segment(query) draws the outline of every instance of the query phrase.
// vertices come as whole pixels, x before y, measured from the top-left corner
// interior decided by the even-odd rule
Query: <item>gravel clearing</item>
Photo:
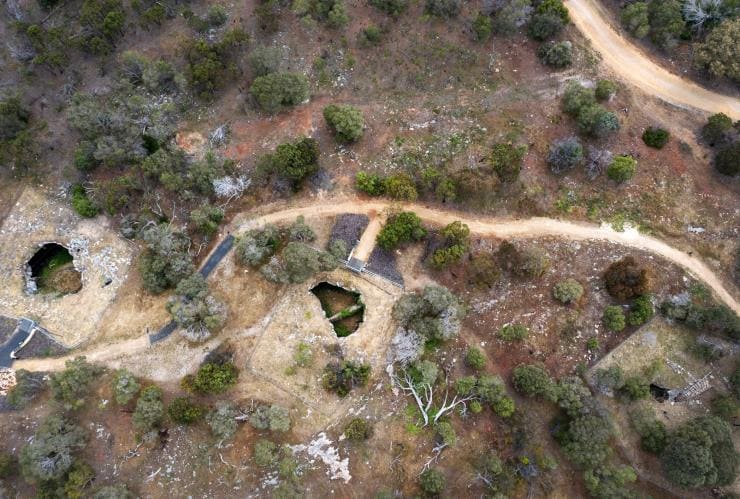
[[[358,243],[362,234],[365,230],[369,223],[369,219],[367,215],[359,214],[342,214],[337,216],[329,240],[329,245],[333,241],[337,239],[341,240],[345,242],[349,251]]]
[[[370,271],[383,277],[393,282],[403,286],[404,282],[403,277],[397,267],[396,254],[392,251],[386,250],[376,245],[371,254],[366,268]]]

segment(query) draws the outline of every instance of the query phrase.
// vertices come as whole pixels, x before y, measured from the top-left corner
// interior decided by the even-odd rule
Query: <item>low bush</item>
[[[616,94],[617,88],[616,83],[610,80],[603,79],[598,81],[594,91],[594,94],[597,100],[602,101],[608,101],[612,96]]]
[[[654,316],[654,309],[650,295],[641,295],[634,300],[630,307],[630,310],[628,316],[628,321],[631,326],[638,326],[644,324]]]
[[[234,364],[229,362],[220,364],[212,363],[204,363],[198,370],[195,375],[184,379],[184,385],[197,393],[208,394],[216,394],[221,393],[229,389],[236,384],[238,374],[238,370]]]
[[[351,361],[343,361],[338,363],[334,362],[327,364],[322,375],[322,385],[325,390],[335,392],[339,397],[344,397],[354,388],[366,385],[370,375],[370,366],[367,364],[361,364]]]
[[[657,127],[649,127],[642,133],[642,139],[645,144],[650,147],[658,149],[662,149],[666,145],[668,141],[670,136],[669,132],[664,129]]]
[[[349,439],[355,441],[363,441],[368,439],[372,436],[373,430],[372,426],[366,419],[360,418],[354,418],[344,427],[344,435]]]
[[[573,57],[572,43],[569,41],[564,41],[562,42],[550,42],[542,45],[538,48],[537,55],[543,63],[549,66],[557,68],[562,68],[572,65]]]
[[[551,145],[547,160],[551,171],[556,174],[560,174],[572,169],[582,163],[584,158],[583,147],[578,139],[574,137],[557,140]]]
[[[277,113],[287,108],[295,106],[305,101],[309,98],[309,87],[308,80],[303,74],[287,72],[274,72],[255,78],[250,88],[250,92],[254,97],[261,108],[270,113]]]
[[[360,46],[365,48],[380,45],[382,38],[382,33],[381,29],[374,25],[369,25],[358,33],[357,41]]]
[[[162,398],[162,390],[155,386],[148,386],[142,390],[138,400],[136,406],[132,419],[133,424],[137,431],[141,433],[146,433],[158,427],[163,422],[165,413]]]
[[[602,321],[608,330],[615,332],[622,331],[626,326],[626,319],[622,307],[615,305],[605,307],[602,317]]]
[[[407,9],[408,5],[408,0],[369,0],[370,5],[383,12],[391,16],[396,17],[403,13]]]
[[[735,142],[721,148],[715,155],[714,164],[716,170],[721,174],[734,177],[740,174],[740,140],[736,140]]]
[[[479,42],[483,42],[489,39],[492,33],[493,27],[493,23],[491,17],[483,13],[479,12],[472,22],[472,27],[474,39]]]
[[[347,143],[359,140],[363,133],[364,121],[362,113],[358,108],[350,105],[338,105],[333,104],[326,106],[323,110],[323,114],[324,118],[336,137],[338,141]]]
[[[476,347],[469,347],[466,353],[465,358],[465,362],[468,366],[477,371],[482,370],[485,366],[486,361],[486,357],[482,350]]]
[[[201,419],[203,415],[203,408],[197,404],[191,401],[191,399],[187,397],[177,397],[171,401],[168,407],[168,415],[174,422],[187,425],[195,423]]]
[[[500,329],[498,333],[499,338],[505,341],[520,341],[524,339],[528,336],[529,332],[528,328],[521,324],[507,324]]]
[[[98,214],[99,210],[88,197],[85,189],[81,184],[77,184],[72,187],[71,193],[72,199],[71,197],[72,206],[76,213],[85,218],[90,218],[94,217]]]
[[[567,304],[577,302],[582,296],[584,291],[582,285],[574,279],[569,278],[555,284],[553,288],[553,295],[555,299],[564,304]]]
[[[626,155],[620,155],[614,157],[607,169],[607,176],[612,180],[621,183],[631,179],[635,175],[637,162],[632,156]]]
[[[429,468],[419,475],[419,484],[424,493],[433,496],[438,496],[443,492],[446,486],[446,480],[444,475],[439,471],[433,468]]]
[[[414,212],[402,212],[391,216],[381,230],[377,237],[377,242],[379,246],[385,249],[393,249],[403,244],[413,241],[419,241],[426,236],[426,230],[422,227],[421,220]]]
[[[457,17],[461,9],[461,0],[426,0],[425,7],[425,13],[432,16],[449,19],[452,18]]]

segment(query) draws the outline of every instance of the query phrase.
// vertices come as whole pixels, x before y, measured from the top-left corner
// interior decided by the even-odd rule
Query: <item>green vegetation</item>
[[[61,403],[66,410],[77,410],[83,407],[91,385],[101,373],[102,369],[86,362],[85,357],[78,357],[73,360],[66,361],[64,370],[51,376],[50,383],[52,394],[55,400]]]
[[[430,468],[423,472],[419,477],[419,485],[424,493],[430,496],[438,496],[443,492],[446,486],[446,481],[445,477],[441,472],[434,468]]]
[[[363,441],[368,439],[372,436],[373,430],[372,426],[366,419],[358,418],[353,418],[344,428],[343,434],[350,440],[357,441]]]
[[[196,272],[180,280],[175,290],[175,294],[165,304],[173,319],[183,330],[183,334],[190,342],[201,342],[207,339],[222,327],[226,318],[226,306],[211,295],[204,277]]]
[[[317,141],[313,138],[303,137],[293,142],[289,142],[278,145],[273,153],[263,156],[259,161],[258,168],[264,173],[274,173],[291,182],[296,190],[300,188],[306,178],[316,172],[319,168],[318,164],[319,150]]]
[[[638,326],[643,324],[650,320],[654,315],[654,309],[650,295],[641,295],[634,299],[630,307],[630,310],[627,318],[630,325],[634,326]]]
[[[372,47],[376,46],[380,44],[382,40],[382,32],[380,28],[376,26],[371,24],[362,30],[358,34],[358,45],[365,48]]]
[[[400,297],[393,306],[392,316],[399,324],[404,329],[420,336],[423,340],[433,344],[448,340],[459,334],[460,322],[464,315],[464,309],[454,294],[444,287],[430,285],[425,287],[422,293],[407,293]]]
[[[396,17],[403,13],[407,8],[408,4],[408,0],[369,0],[370,5],[390,16]]]
[[[350,361],[343,361],[339,362],[331,362],[325,366],[322,376],[322,385],[325,390],[333,392],[341,397],[345,397],[350,391],[356,387],[361,387],[366,385],[370,375],[370,366],[367,364],[361,364]]]
[[[560,174],[572,169],[579,165],[584,161],[583,148],[579,140],[574,137],[557,140],[551,145],[547,160],[551,171],[556,174]]]
[[[287,72],[274,72],[255,78],[250,88],[250,92],[254,97],[261,108],[269,113],[277,113],[287,108],[301,104],[309,98],[309,88],[308,79],[303,74]]]
[[[466,353],[465,358],[465,363],[470,367],[476,371],[480,371],[485,367],[486,361],[486,357],[483,351],[476,347],[469,347]]]
[[[219,443],[232,439],[236,433],[237,427],[237,423],[236,418],[238,414],[234,406],[229,402],[221,401],[217,403],[216,407],[207,414],[205,419],[214,437],[218,439]]]
[[[542,397],[553,402],[557,400],[557,386],[544,368],[538,365],[532,364],[522,364],[515,367],[512,372],[512,383],[517,392],[521,393],[529,397]]]
[[[6,401],[10,407],[20,410],[24,408],[45,388],[46,384],[44,380],[44,376],[40,373],[36,373],[21,369],[15,371],[16,382],[15,386],[11,387],[7,395]]]
[[[542,45],[538,48],[537,55],[544,64],[556,68],[562,68],[570,66],[573,60],[573,54],[572,43],[569,41],[564,41],[562,42],[548,42]]]
[[[291,422],[289,411],[284,407],[277,405],[265,406],[267,405],[259,405],[249,417],[249,422],[254,428],[262,430],[268,429],[275,432],[286,432],[290,430]]]
[[[512,182],[518,179],[523,161],[528,149],[526,145],[515,146],[510,143],[498,143],[493,146],[489,160],[491,166],[501,181],[506,182]]]
[[[643,295],[646,295],[650,290],[650,282],[648,270],[638,265],[635,259],[631,256],[627,256],[618,261],[611,264],[604,273],[604,280],[606,289],[611,296],[621,301],[623,301]]]
[[[584,292],[583,287],[577,280],[570,278],[557,282],[553,288],[553,297],[560,302],[564,304],[574,303],[580,300]]]
[[[197,231],[207,236],[212,236],[218,231],[218,226],[224,218],[224,213],[222,209],[218,207],[207,204],[193,210],[190,214],[190,221],[195,227]]]
[[[81,216],[87,218],[95,217],[98,213],[98,209],[87,196],[87,193],[82,185],[77,184],[72,187],[71,194],[72,198],[71,199],[73,209]]]
[[[84,448],[86,444],[86,439],[84,430],[70,420],[58,415],[52,415],[47,417],[35,433],[33,438],[21,451],[19,461],[21,471],[25,479],[32,483],[40,484],[59,480],[63,478],[70,469],[75,461],[74,454]]]
[[[441,18],[445,18],[448,19],[457,17],[461,9],[461,0],[425,0],[425,8],[424,12],[429,15]]]
[[[610,305],[605,308],[602,317],[602,321],[609,331],[618,332],[623,330],[626,326],[626,318],[621,306],[616,305]]]
[[[669,132],[661,128],[657,127],[648,127],[643,134],[642,137],[643,142],[650,147],[658,149],[662,149],[666,145],[668,141],[670,136]]]
[[[141,386],[132,373],[125,369],[118,369],[113,376],[112,385],[115,399],[117,404],[122,405],[126,405],[132,400],[140,390]]]
[[[731,19],[727,19],[709,33],[703,43],[697,44],[694,62],[697,67],[707,70],[712,76],[720,78],[727,78],[736,82],[740,82],[740,51],[738,47],[740,40],[740,17]]]
[[[162,401],[163,394],[161,389],[155,386],[149,386],[143,389],[137,401],[136,407],[132,417],[132,421],[135,428],[139,433],[146,433],[159,427],[164,420],[165,414],[164,405]]]
[[[197,393],[206,394],[218,394],[226,391],[235,385],[238,375],[238,370],[235,365],[229,362],[219,363],[220,364],[208,362],[200,366],[195,375],[184,378],[183,383],[185,387],[192,390]]]
[[[214,95],[235,73],[233,59],[238,51],[249,39],[247,33],[240,28],[234,28],[224,34],[220,42],[210,43],[201,39],[194,39],[186,43],[184,50],[187,65],[185,73],[190,86],[199,97],[206,100],[212,99]]]
[[[619,155],[614,157],[607,170],[607,175],[610,179],[620,183],[625,182],[633,177],[636,171],[637,161],[632,156],[626,155]]]
[[[167,412],[171,420],[177,423],[189,425],[195,423],[201,419],[203,415],[203,408],[194,402],[188,397],[175,397],[170,403],[168,407]]]
[[[616,83],[610,80],[599,80],[595,88],[594,94],[597,100],[602,101],[607,101],[611,99],[611,97],[615,95],[617,90],[617,86]]]
[[[627,5],[621,10],[621,20],[622,24],[628,32],[637,38],[645,38],[648,34],[650,30],[650,26],[648,14],[648,2],[638,1]]]
[[[481,42],[487,41],[491,36],[493,29],[493,22],[490,16],[484,14],[480,12],[473,20],[472,25],[473,34],[476,41]]]
[[[445,239],[442,247],[435,249],[431,256],[431,265],[437,269],[442,269],[454,263],[458,263],[467,251],[469,246],[469,239],[470,231],[468,226],[458,221],[456,221],[446,226],[440,231],[440,235]]]
[[[414,212],[401,212],[390,216],[381,230],[377,237],[377,244],[384,249],[393,249],[403,244],[415,241],[419,241],[426,236],[426,230],[422,227],[421,220]]]
[[[520,341],[525,339],[529,335],[529,331],[527,327],[521,324],[507,324],[500,329],[498,333],[499,338],[505,341]]]
[[[363,134],[364,120],[361,111],[356,107],[349,105],[338,105],[332,104],[325,107],[323,111],[324,118],[339,142],[349,143],[358,141]]]

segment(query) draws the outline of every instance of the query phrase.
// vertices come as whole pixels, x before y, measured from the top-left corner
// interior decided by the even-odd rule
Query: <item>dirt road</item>
[[[619,232],[607,226],[599,226],[546,218],[534,218],[519,220],[480,216],[476,218],[470,214],[432,208],[418,204],[401,204],[380,200],[348,200],[321,204],[313,204],[284,209],[252,218],[236,219],[229,229],[234,234],[270,223],[275,224],[292,221],[301,215],[307,218],[330,216],[346,213],[371,214],[375,212],[374,218],[379,220],[383,213],[391,209],[400,209],[413,211],[425,221],[443,225],[459,220],[467,224],[473,234],[503,238],[533,238],[550,236],[574,240],[601,240],[647,251],[679,265],[711,289],[717,298],[740,315],[740,305],[731,292],[725,288],[720,278],[702,261],[657,239],[634,230]],[[133,340],[111,344],[95,350],[78,352],[66,358],[22,360],[14,363],[13,368],[20,369],[51,371],[63,369],[65,360],[83,354],[91,361],[103,363],[118,356],[124,352],[134,353],[151,347],[147,336]],[[362,253],[369,255],[373,245],[367,244]]]
[[[679,107],[700,109],[712,113],[722,112],[736,119],[740,119],[740,99],[710,91],[674,74],[655,63],[635,45],[631,43],[611,26],[607,20],[608,16],[596,0],[564,0],[572,20],[578,29],[591,41],[592,47],[600,53],[605,63],[624,79],[647,93]]]

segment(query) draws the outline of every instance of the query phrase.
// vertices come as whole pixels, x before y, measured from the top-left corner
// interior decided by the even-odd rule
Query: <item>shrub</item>
[[[528,27],[528,35],[538,41],[544,41],[557,35],[563,28],[565,24],[559,15],[552,13],[534,13]]]
[[[493,28],[493,24],[490,16],[479,12],[472,22],[472,27],[474,39],[479,42],[484,42],[490,38]]]
[[[482,252],[473,254],[468,265],[468,270],[470,278],[474,285],[478,287],[486,287],[490,288],[500,280],[501,276],[501,270],[497,263],[495,258],[491,254]]]
[[[573,56],[572,45],[571,41],[565,41],[561,42],[549,42],[540,46],[537,52],[538,56],[544,64],[557,68],[563,68],[571,65]]]
[[[299,188],[303,181],[318,170],[318,162],[319,150],[317,141],[314,138],[304,137],[294,142],[285,143],[278,145],[274,153],[264,156],[260,161],[259,166],[261,169],[274,172],[293,183],[294,188]]]
[[[582,133],[590,135],[599,138],[603,138],[619,130],[619,122],[616,114],[605,109],[599,105],[590,105],[580,109],[577,118],[577,122],[579,129]]]
[[[624,373],[620,366],[616,365],[613,365],[605,369],[598,369],[595,374],[595,380],[600,392],[610,394],[620,389],[624,386]]]
[[[237,429],[237,423],[236,419],[238,412],[231,403],[222,401],[217,403],[216,407],[206,415],[206,422],[209,426],[213,435],[221,442],[232,439],[236,433]]]
[[[606,101],[610,99],[616,93],[617,89],[616,83],[610,80],[601,79],[597,83],[595,89],[594,94],[597,100],[602,101]]]
[[[652,304],[651,297],[648,295],[641,295],[636,298],[631,305],[628,320],[629,324],[633,326],[638,326],[644,324],[654,316],[654,308]]]
[[[344,434],[348,439],[356,441],[363,441],[368,439],[372,436],[373,430],[372,426],[367,420],[360,418],[354,418],[344,427]]]
[[[323,110],[323,114],[324,118],[339,142],[355,142],[362,136],[364,124],[363,115],[359,109],[350,105],[338,105],[333,104],[326,106]]]
[[[729,135],[733,128],[733,123],[730,117],[723,113],[718,113],[710,116],[701,131],[701,136],[709,145],[713,147],[728,140]]]
[[[305,101],[309,98],[309,87],[307,78],[303,74],[286,72],[271,73],[255,78],[250,88],[250,92],[254,97],[261,108],[270,113],[276,113],[281,111],[286,108],[298,105]]]
[[[17,463],[15,458],[12,454],[5,452],[0,452],[0,479],[6,479],[10,477],[16,472]]]
[[[35,433],[33,439],[21,450],[19,462],[22,473],[26,480],[35,483],[40,483],[62,479],[74,462],[74,453],[84,448],[86,444],[86,439],[84,430],[66,418],[56,415],[52,415],[47,417]]]
[[[551,171],[556,174],[560,174],[569,170],[580,164],[583,160],[583,148],[579,140],[574,137],[557,140],[551,145],[547,160]]]
[[[381,230],[377,237],[377,242],[379,246],[385,249],[393,249],[402,244],[423,239],[426,235],[426,230],[422,227],[420,218],[414,212],[401,212],[391,216]]]
[[[602,317],[602,321],[608,330],[615,332],[622,331],[626,326],[626,319],[622,307],[614,305],[605,307]]]
[[[407,8],[408,4],[408,0],[369,0],[369,4],[388,15],[396,17],[403,13]]]
[[[518,178],[521,170],[523,159],[527,152],[527,146],[523,145],[519,146],[515,146],[509,143],[498,143],[493,146],[489,161],[497,176],[504,182],[513,182]]]
[[[434,386],[439,375],[439,368],[434,362],[427,360],[423,360],[421,361],[417,361],[410,365],[408,369],[408,372],[416,385],[427,385]]]
[[[229,389],[237,383],[238,371],[235,365],[229,362],[218,364],[209,362],[202,364],[189,384],[190,388],[197,393],[208,394],[214,394],[221,393]]]
[[[404,173],[400,173],[389,176],[383,181],[383,192],[392,199],[410,201],[416,201],[418,194],[414,183],[410,176]]]
[[[250,416],[249,423],[254,427],[258,429],[270,429],[271,431],[284,432],[289,431],[291,424],[290,416],[288,409],[278,405],[265,406],[260,404]]]
[[[642,135],[642,139],[645,144],[650,147],[658,149],[662,149],[666,145],[668,141],[670,136],[669,132],[661,128],[657,127],[648,127]]]
[[[9,406],[15,409],[23,409],[42,391],[45,386],[44,375],[41,373],[30,372],[23,369],[18,369],[15,373],[16,383],[8,392],[6,401]]]
[[[275,443],[266,439],[260,439],[255,443],[253,456],[256,464],[261,467],[267,467],[276,464],[278,460],[278,449]]]
[[[405,294],[397,300],[392,309],[392,318],[399,322],[400,326],[414,335],[420,337],[420,341],[445,341],[454,337],[458,334],[460,327],[460,320],[463,316],[464,312],[456,296],[445,288],[437,286],[427,286],[422,293]]]
[[[200,420],[203,415],[203,410],[201,406],[192,402],[190,398],[186,397],[177,397],[171,401],[168,407],[168,412],[169,416],[174,422],[187,425],[192,424]]]
[[[719,150],[716,155],[714,161],[715,169],[722,174],[730,176],[737,176],[740,172],[740,141],[736,141]]]
[[[635,430],[641,438],[641,446],[643,450],[656,454],[660,454],[663,450],[666,444],[668,435],[664,424],[655,418],[655,415],[651,408],[643,405],[644,406],[637,406],[629,412],[630,422]]]
[[[133,414],[132,421],[134,426],[138,432],[145,433],[157,428],[162,422],[164,418],[164,406],[162,400],[162,392],[157,386],[149,386],[143,389],[137,401],[136,408]]]
[[[433,495],[439,495],[444,491],[446,484],[445,476],[439,471],[433,468],[429,468],[419,475],[419,483],[422,489],[426,494]]]
[[[228,77],[233,71],[233,64],[231,59],[235,50],[246,42],[249,38],[246,32],[239,28],[235,28],[225,34],[220,42],[210,44],[201,39],[191,40],[185,46],[185,59],[187,64],[185,74],[191,86],[197,95],[203,99],[208,99],[228,81]]]
[[[261,229],[254,229],[249,231],[241,237],[239,237],[235,246],[235,256],[237,263],[256,267],[266,262],[275,252],[280,242],[280,234],[278,228],[269,224]]]
[[[500,329],[498,333],[499,338],[505,341],[520,341],[524,339],[528,336],[529,332],[528,328],[521,324],[507,324]]]
[[[141,387],[132,373],[125,369],[118,369],[114,375],[113,380],[113,389],[116,402],[120,405],[125,405],[129,403],[139,391]]]
[[[513,400],[507,395],[504,382],[500,377],[484,375],[479,378],[475,388],[475,392],[482,401],[490,405],[494,412],[501,417],[506,418],[511,417],[515,411],[515,405]]]
[[[436,434],[436,438],[438,442],[445,445],[450,447],[455,445],[457,441],[457,436],[452,425],[449,421],[439,421],[435,426]]]
[[[551,401],[557,400],[557,396],[556,385],[545,369],[540,366],[532,364],[520,364],[513,369],[512,374],[512,383],[517,392],[530,397],[536,396],[543,397]]]
[[[637,161],[632,156],[626,155],[620,155],[614,157],[607,170],[607,176],[612,180],[621,183],[631,179],[635,175]]]
[[[372,196],[381,196],[384,192],[384,180],[378,175],[361,171],[356,174],[355,186],[358,190]]]
[[[222,326],[226,318],[226,306],[209,294],[207,284],[204,277],[199,273],[194,273],[179,282],[175,291],[176,295],[171,297],[166,304],[166,308],[178,326],[182,328],[184,337],[193,342],[201,342],[207,339]]]
[[[632,376],[626,378],[622,387],[621,388],[621,392],[627,396],[632,401],[643,399],[650,395],[649,383],[643,376]]]
[[[362,47],[368,47],[375,46],[379,45],[382,39],[382,34],[381,29],[374,25],[369,25],[358,33],[358,44]]]
[[[465,358],[465,362],[468,366],[477,371],[482,370],[485,366],[486,361],[486,357],[482,350],[478,348],[474,347],[469,347],[466,353]]]
[[[563,111],[572,116],[578,116],[582,109],[592,106],[596,103],[596,99],[594,90],[589,88],[584,87],[579,83],[575,81],[570,81],[566,87],[562,100]]]
[[[740,399],[740,366],[736,366],[735,370],[734,370],[729,379],[732,392],[737,399]]]
[[[703,43],[697,44],[694,60],[695,66],[707,70],[712,76],[720,78],[726,77],[736,82],[740,82],[740,50],[738,46],[740,42],[740,19],[735,18],[725,20],[708,34]]]
[[[252,71],[253,77],[258,77],[277,72],[280,66],[281,55],[280,50],[277,46],[267,46],[261,45],[254,48],[249,57],[249,61]]]
[[[102,369],[86,362],[85,357],[78,357],[73,360],[69,360],[65,362],[65,369],[59,373],[51,375],[50,384],[54,399],[62,403],[66,410],[77,410],[83,406],[91,384],[96,380],[101,373]]]
[[[604,274],[605,287],[610,295],[619,300],[627,300],[638,296],[647,294],[650,289],[650,282],[648,270],[639,266],[633,257],[627,256],[618,261],[611,264],[607,269]]]
[[[79,215],[85,218],[90,218],[95,217],[98,213],[98,209],[87,196],[87,192],[81,184],[77,184],[72,187],[71,193],[72,197],[72,207]]]
[[[141,258],[139,268],[145,289],[153,293],[160,293],[167,289],[174,287],[185,277],[192,274],[195,270],[188,254],[189,238],[181,232],[174,232],[168,224],[162,224],[149,227],[142,231],[142,237],[146,245],[146,250]]]
[[[584,291],[580,283],[574,279],[569,278],[555,284],[553,288],[553,294],[554,298],[564,304],[576,302],[580,299]]]
[[[650,27],[648,13],[648,2],[638,1],[627,5],[621,10],[621,23],[629,33],[638,38],[643,38],[647,36],[650,30]]]
[[[352,361],[343,361],[340,363],[328,363],[324,369],[322,377],[322,385],[325,390],[335,392],[338,396],[343,397],[347,395],[351,390],[357,386],[361,387],[366,385],[370,375],[370,366],[367,364],[359,364]]]
[[[648,16],[650,24],[650,40],[664,50],[669,50],[675,47],[679,38],[685,29],[685,22],[682,15],[682,3],[678,0],[654,0],[648,3]]]
[[[457,17],[461,8],[461,4],[460,0],[426,0],[425,7],[425,13],[432,16],[443,18],[448,18],[446,19]]]
[[[716,395],[711,401],[711,408],[712,414],[729,422],[732,422],[737,415],[740,408],[740,406],[735,398],[731,395],[726,394],[724,395]]]
[[[190,220],[198,231],[204,235],[211,236],[215,234],[218,229],[218,226],[223,219],[224,215],[223,209],[207,204],[193,210],[190,214]]]

